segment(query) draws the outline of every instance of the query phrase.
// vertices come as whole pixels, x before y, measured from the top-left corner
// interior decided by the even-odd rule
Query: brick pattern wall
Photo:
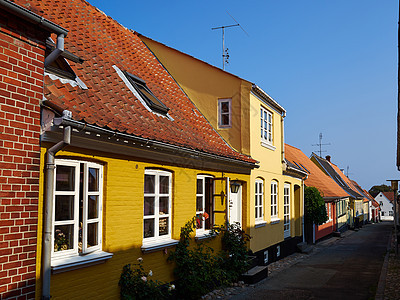
[[[43,96],[44,52],[44,43],[46,35],[36,26],[26,23],[14,16],[0,11],[0,295],[0,299],[30,299],[35,297],[36,256],[38,207],[40,152],[39,136],[40,132],[40,108],[39,103]]]

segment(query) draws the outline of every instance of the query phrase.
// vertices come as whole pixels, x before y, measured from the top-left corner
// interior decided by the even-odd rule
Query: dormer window
[[[138,77],[125,71],[122,72],[139,95],[140,97],[152,111],[165,115],[169,112],[169,108],[164,105],[151,91],[147,86],[145,81]]]

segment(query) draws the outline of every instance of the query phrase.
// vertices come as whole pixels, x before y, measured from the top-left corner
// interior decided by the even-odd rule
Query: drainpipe
[[[302,214],[302,230],[303,240],[303,244],[305,241],[305,215],[304,217],[305,211],[305,186],[304,182],[305,178],[303,181],[303,197]],[[308,176],[307,174],[307,176],[306,179]]]
[[[57,39],[56,47],[45,59],[44,66],[47,67],[59,57],[64,51],[64,39],[65,35],[62,33],[60,34],[58,34]]]
[[[66,146],[70,144],[71,134],[71,128],[72,127],[68,126],[64,128],[63,140],[59,142],[47,150],[46,157],[46,185],[44,209],[44,228],[42,262],[43,273],[42,288],[42,300],[50,300],[50,289],[51,267],[51,246],[52,242],[51,240],[52,226],[54,187],[55,154]]]

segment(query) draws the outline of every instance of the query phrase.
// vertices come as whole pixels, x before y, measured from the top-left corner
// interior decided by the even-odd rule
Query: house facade
[[[196,241],[209,239],[210,229],[216,225],[222,225],[236,214],[228,207],[234,200],[247,203],[250,196],[249,186],[251,170],[256,167],[256,161],[249,156],[237,152],[222,139],[134,32],[125,28],[85,1],[19,1],[15,2],[30,11],[41,11],[44,17],[70,30],[68,37],[53,36],[44,43],[43,56],[55,49],[62,50],[44,70],[44,79],[41,83],[41,106],[37,108],[41,115],[36,134],[38,139],[37,194],[37,246],[32,273],[36,283],[36,297],[45,299],[56,298],[93,298],[114,299],[119,297],[118,282],[124,265],[136,262],[141,256],[146,270],[152,270],[155,280],[174,281],[173,264],[167,262],[168,253],[178,243],[181,228],[192,218],[196,218]],[[240,197],[231,191],[231,180],[240,185]],[[222,247],[217,237],[209,242],[216,251]]]
[[[393,201],[394,197],[393,192],[381,192],[373,199],[379,204],[380,208],[380,219],[383,221],[392,221],[394,220]]]
[[[246,232],[251,235],[250,248],[257,256],[260,264],[267,264],[294,251],[298,242],[302,240],[303,198],[302,178],[306,177],[304,171],[288,172],[284,154],[284,121],[286,110],[258,86],[250,82],[144,36],[139,36],[143,40],[211,124],[226,141],[235,149],[244,154],[249,155],[259,162],[259,167],[251,172],[251,178],[249,190],[251,200],[246,203],[242,202],[242,209],[241,223]]]
[[[0,1],[0,154],[0,294],[2,299],[35,299],[37,248],[40,242],[37,238],[37,226],[40,221],[39,210],[40,144],[40,102],[43,98],[43,80],[45,59],[46,39],[51,33],[67,35],[68,31],[38,14],[26,10],[10,1]]]
[[[308,233],[308,242],[313,242],[330,235],[334,232],[339,232],[347,229],[347,212],[349,200],[349,196],[332,178],[327,175],[320,169],[299,149],[285,143],[285,156],[288,161],[304,169],[307,173],[307,177],[304,182],[307,187],[314,187],[318,189],[325,202],[326,210],[328,219],[324,224],[318,225],[314,225],[314,228],[311,228],[312,232]]]

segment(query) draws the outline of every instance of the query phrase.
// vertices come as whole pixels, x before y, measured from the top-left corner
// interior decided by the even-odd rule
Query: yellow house
[[[125,28],[83,0],[76,0],[71,7],[70,1],[47,1],[29,1],[29,8],[41,11],[46,18],[63,26],[70,31],[68,37],[57,36],[57,44],[48,43],[48,51],[54,59],[45,70],[44,89],[41,117],[41,140],[39,216],[38,237],[36,280],[36,299],[117,299],[119,295],[118,282],[124,265],[134,263],[141,257],[146,270],[151,270],[155,280],[173,281],[173,263],[167,262],[168,252],[178,243],[181,226],[197,215],[196,240],[205,239],[213,226],[223,224],[237,213],[228,206],[242,200],[246,204],[251,196],[250,175],[257,162],[249,156],[237,152],[222,139],[135,33]],[[220,241],[216,239],[211,242],[217,251],[220,247]],[[237,193],[231,193],[231,186],[240,186]],[[59,9],[68,4],[68,10]]]
[[[257,257],[259,264],[267,264],[295,251],[297,243],[302,241],[303,229],[302,221],[303,215],[303,179],[306,173],[295,166],[288,166],[285,160],[284,149],[284,121],[286,110],[259,87],[252,83],[162,44],[144,36],[139,35],[201,112],[218,132],[234,149],[259,161],[259,168],[252,170],[250,180],[248,201],[242,200],[237,210],[243,212],[230,220],[240,222],[245,230],[251,235],[250,247]]]

